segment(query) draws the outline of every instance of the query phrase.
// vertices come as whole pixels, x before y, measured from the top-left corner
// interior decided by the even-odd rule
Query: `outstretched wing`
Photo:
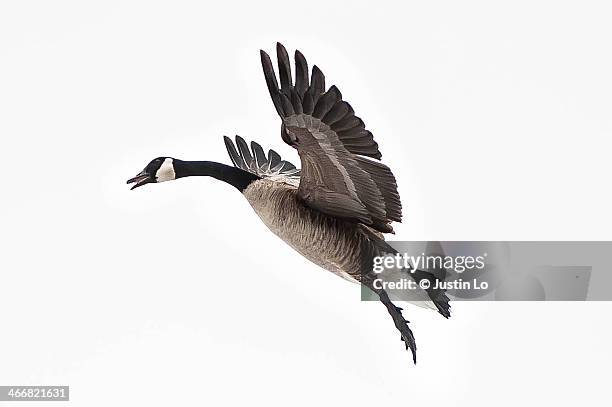
[[[251,142],[250,150],[244,139],[239,136],[235,136],[236,144],[228,137],[224,136],[226,148],[234,166],[257,175],[262,178],[269,178],[276,181],[285,182],[297,186],[300,178],[300,170],[288,161],[282,160],[278,153],[270,149],[267,156],[266,156],[262,147],[254,141]]]
[[[313,66],[310,81],[308,66],[305,58],[299,51],[295,51],[295,84],[293,80],[288,54],[282,44],[277,43],[277,51],[280,88],[268,53],[261,51],[261,60],[266,81],[273,103],[282,120],[281,134],[284,141],[298,150],[303,167],[298,192],[299,196],[311,207],[329,215],[350,219],[362,223],[382,232],[392,232],[391,221],[401,221],[401,204],[395,179],[390,169],[379,161],[381,154],[371,132],[365,129],[363,121],[355,115],[351,106],[343,100],[340,92],[335,85],[325,91],[325,77],[317,66]]]

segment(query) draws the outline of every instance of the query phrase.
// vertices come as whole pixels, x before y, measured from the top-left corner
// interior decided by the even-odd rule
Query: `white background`
[[[376,136],[385,161],[396,173],[404,205],[404,223],[396,226],[396,238],[406,240],[612,240],[610,139],[612,130],[612,7],[606,1],[420,2],[195,2],[107,1],[3,1],[0,6],[0,244],[0,384],[71,385],[71,406],[146,405],[379,405],[514,406],[518,403],[557,405],[609,405],[610,323],[611,303],[453,303],[451,320],[413,306],[405,311],[418,340],[418,364],[414,367],[383,305],[359,301],[359,289],[305,261],[266,229],[237,191],[211,179],[186,179],[129,191],[125,181],[158,155],[229,162],[221,136],[237,134],[278,150],[283,157],[297,163],[297,154],[280,139],[279,121],[267,93],[259,61],[259,48],[273,52],[276,40],[300,50],[336,84]]]

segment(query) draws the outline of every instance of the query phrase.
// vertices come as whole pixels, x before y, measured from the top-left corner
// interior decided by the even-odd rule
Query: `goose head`
[[[139,173],[135,177],[131,178],[126,182],[129,184],[134,183],[131,190],[149,183],[158,183],[176,179],[175,159],[168,157],[158,157],[149,162],[145,168]]]

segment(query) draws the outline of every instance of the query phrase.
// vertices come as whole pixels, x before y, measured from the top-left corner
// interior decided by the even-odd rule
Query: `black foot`
[[[401,332],[401,338],[404,342],[407,350],[409,349],[412,353],[414,363],[416,364],[416,344],[414,335],[408,325],[409,321],[404,318],[401,312],[402,309],[394,305],[389,298],[386,292],[382,291],[378,293],[381,301],[386,307],[393,320],[396,327]]]

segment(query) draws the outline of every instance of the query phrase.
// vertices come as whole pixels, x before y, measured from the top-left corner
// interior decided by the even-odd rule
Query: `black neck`
[[[216,162],[208,161],[184,161],[174,159],[174,166],[176,178],[192,176],[209,176],[225,182],[232,185],[242,192],[248,185],[260,177],[251,173],[235,167]]]

